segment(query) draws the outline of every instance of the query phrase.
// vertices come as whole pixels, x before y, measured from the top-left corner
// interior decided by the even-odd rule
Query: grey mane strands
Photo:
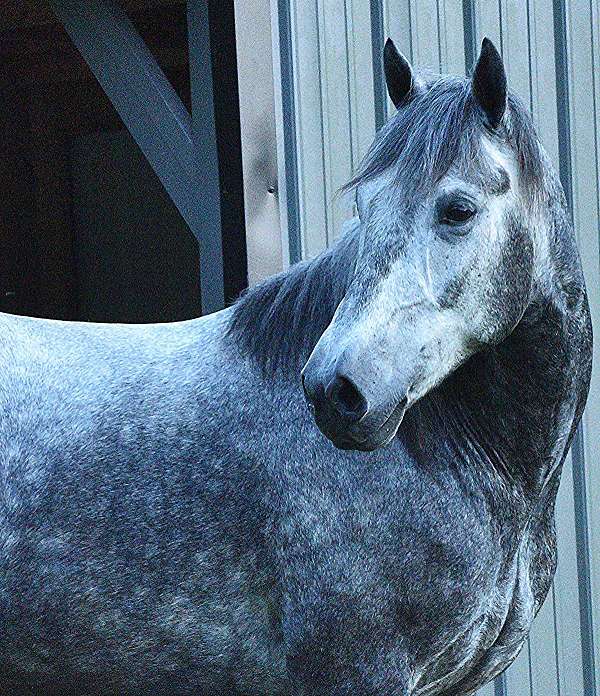
[[[416,93],[414,97],[394,115],[382,129],[363,161],[357,174],[342,190],[351,190],[381,174],[390,167],[396,168],[403,194],[408,196],[436,183],[455,165],[463,169],[482,169],[483,163],[479,155],[480,137],[486,130],[484,120],[472,94],[469,79],[444,77],[438,79]],[[538,140],[530,118],[525,108],[515,95],[509,93],[506,124],[494,137],[507,143],[516,154],[520,165],[522,181],[532,196],[541,189],[543,174]]]
[[[378,176],[391,167],[396,167],[402,182],[403,192],[410,194],[439,180],[457,159],[462,146],[471,146],[478,121],[475,117],[475,103],[465,82],[454,78],[446,78],[435,82],[426,89],[417,92],[383,127],[363,161],[357,174],[343,189],[347,191]]]
[[[312,261],[300,263],[248,290],[236,303],[228,330],[228,335],[235,339],[240,346],[254,358],[265,372],[275,372],[279,369],[292,369],[307,359],[320,337],[331,321],[339,303],[345,294],[353,274],[357,247],[356,229],[350,229],[334,246]]]

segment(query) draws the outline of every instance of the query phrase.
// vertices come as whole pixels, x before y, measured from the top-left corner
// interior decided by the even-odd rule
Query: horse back
[[[187,693],[188,684],[205,685],[206,693],[215,692],[211,681],[220,679],[223,656],[242,665],[239,680],[244,680],[244,662],[257,662],[242,645],[254,645],[262,655],[271,652],[270,620],[257,619],[270,611],[268,598],[272,582],[257,540],[260,510],[249,474],[253,466],[228,433],[221,406],[232,402],[227,390],[226,352],[220,344],[223,318],[152,327],[117,327],[25,319],[2,315],[0,323],[0,671],[33,675],[34,681],[67,689],[87,675],[92,683],[119,684],[114,693],[123,693],[127,683],[147,683],[151,674],[157,688]],[[272,677],[266,667],[252,677],[267,683]],[[178,664],[178,672],[165,674],[165,665]],[[277,664],[275,657],[263,664]]]

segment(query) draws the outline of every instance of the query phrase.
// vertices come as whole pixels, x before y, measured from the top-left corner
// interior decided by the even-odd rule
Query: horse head
[[[360,228],[353,277],[331,321],[301,372],[305,391],[319,428],[337,447],[371,451],[389,443],[398,430],[406,411],[475,353],[502,341],[518,324],[530,301],[537,274],[542,276],[546,229],[540,222],[540,191],[543,180],[542,157],[532,124],[515,98],[508,93],[503,61],[492,43],[485,39],[472,78],[443,77],[433,81],[420,81],[389,40],[383,56],[388,91],[398,111],[377,136],[357,176],[347,187],[355,192]]]

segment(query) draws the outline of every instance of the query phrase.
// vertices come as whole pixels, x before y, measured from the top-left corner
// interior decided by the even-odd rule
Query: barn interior
[[[52,11],[40,0],[5,0],[0,13],[0,311],[33,316],[72,320],[143,323],[183,320],[201,315],[199,256],[197,241],[91,70]],[[233,3],[219,3],[219,12],[209,9],[212,52],[211,74],[216,86],[214,102],[219,160],[225,296],[231,302],[247,284],[246,252]],[[191,107],[186,3],[173,0],[128,0],[120,4],[188,111]]]

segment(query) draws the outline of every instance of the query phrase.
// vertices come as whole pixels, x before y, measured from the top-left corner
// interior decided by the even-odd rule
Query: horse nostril
[[[354,384],[348,378],[341,376],[337,376],[328,390],[328,396],[335,406],[338,411],[344,416],[353,420],[358,421],[367,413],[368,407],[367,401]]]

